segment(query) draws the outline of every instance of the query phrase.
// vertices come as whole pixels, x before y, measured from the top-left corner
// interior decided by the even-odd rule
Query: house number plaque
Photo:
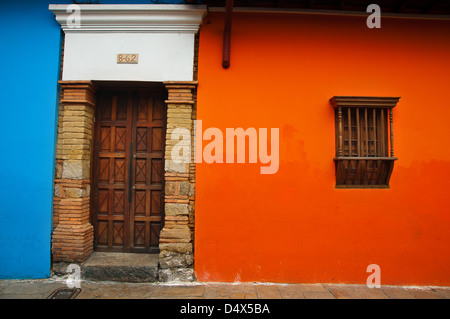
[[[117,64],[137,64],[138,62],[138,54],[117,54]]]

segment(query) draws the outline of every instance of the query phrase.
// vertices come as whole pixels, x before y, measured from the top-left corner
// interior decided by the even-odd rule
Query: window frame
[[[335,111],[335,128],[336,150],[334,160],[335,164],[336,188],[389,188],[390,178],[393,170],[394,162],[398,158],[394,157],[393,110],[401,97],[339,96],[334,96],[329,100]],[[372,112],[372,126],[369,125],[367,113]],[[355,114],[355,127],[352,122],[353,114]],[[352,136],[355,128],[356,140]],[[356,149],[355,156],[353,150],[354,144]],[[349,145],[346,152],[345,144]],[[372,135],[372,140],[367,136]],[[371,141],[373,146],[371,151]]]

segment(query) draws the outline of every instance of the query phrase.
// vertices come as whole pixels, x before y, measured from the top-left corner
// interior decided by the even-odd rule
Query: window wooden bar
[[[376,109],[373,109],[373,139],[374,143],[373,148],[373,156],[378,156],[377,151],[377,133],[376,124]]]
[[[345,168],[346,173],[345,176],[344,181],[347,181],[351,170],[351,159],[350,159],[346,161],[344,161],[342,162],[346,165],[344,165],[346,169]]]
[[[342,169],[343,163],[343,161],[337,161],[336,164],[336,178],[337,184],[341,184],[342,183],[341,181],[341,177],[344,170]]]
[[[347,116],[348,122],[347,120],[348,126],[348,138],[349,152],[349,156],[352,156],[352,132],[351,115],[351,110],[352,109],[348,108],[348,118]]]
[[[358,160],[361,162],[362,170],[362,184],[366,185],[368,184],[367,173],[367,161],[365,160]]]
[[[371,162],[371,166],[372,168],[370,177],[368,181],[368,184],[370,184],[373,179],[374,175],[376,171],[375,164],[376,164],[375,160],[372,160]]]
[[[357,156],[360,157],[361,155],[361,144],[360,131],[360,127],[359,108],[356,108],[356,120],[357,138]]]
[[[356,168],[353,180],[353,184],[358,184],[358,180],[360,169],[361,161],[357,160],[355,164],[356,164]]]
[[[389,113],[390,131],[390,156],[393,157],[394,155],[394,144],[393,127],[393,109],[391,108],[389,109]]]
[[[381,109],[380,122],[381,120],[380,139],[381,149],[379,153],[381,155],[379,156],[384,156],[386,154],[385,149],[385,141],[386,143],[385,136],[385,132],[384,113],[384,109]]]
[[[377,183],[378,185],[383,184],[382,178],[383,178],[384,169],[385,165],[384,166],[381,160],[377,160],[378,174]]]
[[[343,155],[343,132],[342,113],[342,109],[340,106],[338,109],[338,155],[341,156]]]
[[[369,156],[369,145],[368,128],[368,121],[367,112],[367,108],[364,108],[365,123],[364,127],[365,131],[365,142],[366,148],[365,155],[368,156]]]

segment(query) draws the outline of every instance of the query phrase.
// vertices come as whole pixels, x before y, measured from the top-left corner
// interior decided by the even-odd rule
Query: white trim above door
[[[75,7],[71,5],[50,5],[49,9],[54,13],[65,34],[63,81],[83,80],[120,81],[149,81],[153,82],[172,81],[193,81],[194,46],[195,36],[206,13],[206,6],[198,5],[174,5],[150,4],[148,5],[79,5]],[[138,63],[118,63],[117,54],[138,54]],[[74,24],[73,16],[75,8],[79,9],[77,13],[78,24]]]

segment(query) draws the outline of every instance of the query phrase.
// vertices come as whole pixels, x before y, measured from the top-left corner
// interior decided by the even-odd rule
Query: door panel
[[[104,92],[98,97],[96,121],[94,165],[93,174],[93,220],[95,237],[94,244],[96,250],[109,251],[158,252],[159,234],[163,223],[164,195],[164,153],[165,119],[164,92],[128,92]]]
[[[163,178],[152,179],[152,176],[163,176],[163,166],[155,164],[153,162],[163,162],[164,154],[164,140],[160,138],[161,132],[164,132],[165,125],[163,116],[164,110],[164,97],[156,95],[151,96],[141,93],[136,96],[137,111],[133,121],[132,141],[133,165],[132,175],[133,181],[132,197],[130,213],[131,232],[131,236],[135,250],[144,250],[150,248],[157,249],[159,242],[159,233],[161,228],[163,213]]]

